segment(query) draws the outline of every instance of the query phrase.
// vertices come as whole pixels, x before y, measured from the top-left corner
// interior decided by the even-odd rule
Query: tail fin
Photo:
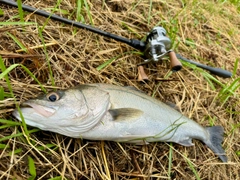
[[[209,140],[204,143],[224,162],[227,162],[227,159],[226,154],[223,148],[222,147],[223,136],[224,130],[222,126],[215,126],[211,127],[205,127],[206,131],[208,131],[210,136]]]

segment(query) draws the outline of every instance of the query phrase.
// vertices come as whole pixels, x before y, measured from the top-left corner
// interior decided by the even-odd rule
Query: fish
[[[101,140],[128,143],[132,143],[140,145],[155,142],[171,142],[186,146],[193,146],[192,139],[196,139],[201,141],[224,162],[227,162],[227,157],[225,151],[222,146],[224,131],[222,126],[203,127],[203,126],[183,115],[178,111],[162,102],[136,89],[114,85],[101,83],[87,84],[80,85],[64,90],[59,90],[38,96],[37,98],[30,99],[22,103],[20,109],[22,113],[25,123],[30,126],[36,127],[42,130],[54,132],[60,134],[74,138],[79,138],[91,140]],[[19,111],[15,109],[12,115],[22,122]]]

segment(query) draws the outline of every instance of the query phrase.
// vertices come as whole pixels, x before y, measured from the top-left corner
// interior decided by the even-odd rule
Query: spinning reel
[[[101,30],[88,25],[73,21],[38,9],[22,4],[22,9],[39,15],[59,21],[68,24],[81,28],[83,28],[90,31],[101,35],[127,44],[145,53],[143,57],[147,59],[138,65],[139,75],[139,80],[147,79],[147,76],[144,71],[143,65],[148,63],[157,62],[166,56],[169,56],[171,68],[173,72],[179,71],[182,67],[181,63],[178,59],[195,65],[198,67],[205,69],[209,71],[213,74],[217,75],[221,77],[228,78],[232,76],[231,72],[224,70],[220,68],[216,68],[205,65],[183,57],[179,54],[175,54],[175,53],[171,48],[171,40],[167,36],[166,30],[162,27],[154,27],[150,33],[148,34],[145,42],[140,41],[136,39],[129,39],[107,32]],[[10,0],[0,0],[0,4],[3,3],[14,7],[18,7],[18,3]]]

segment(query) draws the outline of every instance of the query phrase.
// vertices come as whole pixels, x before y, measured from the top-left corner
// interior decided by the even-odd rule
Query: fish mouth
[[[53,115],[56,111],[54,108],[52,108],[40,105],[35,103],[29,102],[25,102],[21,105],[21,109],[23,112],[24,114],[24,111],[28,111],[29,110],[41,115],[45,117],[49,117]]]

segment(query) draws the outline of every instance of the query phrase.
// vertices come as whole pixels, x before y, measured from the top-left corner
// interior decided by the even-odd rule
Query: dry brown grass
[[[46,47],[56,86],[60,88],[66,88],[80,84],[101,82],[110,84],[134,86],[150,95],[154,93],[158,100],[175,102],[184,114],[205,126],[211,125],[210,118],[215,119],[214,124],[223,126],[226,134],[223,144],[229,159],[228,163],[224,164],[206,147],[198,141],[194,141],[195,147],[184,147],[173,143],[173,152],[171,174],[168,173],[169,163],[169,152],[170,146],[166,143],[154,143],[144,146],[140,146],[110,142],[102,142],[73,139],[49,132],[41,131],[31,134],[31,140],[37,144],[29,144],[23,137],[17,137],[1,142],[8,145],[8,148],[0,149],[0,178],[5,179],[26,179],[30,176],[28,166],[28,156],[33,158],[37,171],[37,179],[46,179],[59,176],[68,179],[196,179],[196,178],[185,157],[190,160],[201,179],[240,179],[240,160],[236,153],[240,148],[239,140],[240,136],[239,131],[240,117],[239,96],[231,97],[227,103],[222,105],[217,98],[218,93],[222,88],[215,83],[216,90],[212,89],[200,73],[189,68],[185,68],[169,77],[177,81],[162,81],[156,80],[165,76],[169,70],[164,64],[149,65],[146,69],[149,75],[149,82],[146,86],[137,82],[137,71],[136,64],[142,61],[141,57],[133,53],[125,54],[122,53],[134,50],[125,44],[113,41],[87,31],[49,20],[43,32],[45,43],[53,43]],[[217,67],[224,67],[232,72],[236,60],[240,54],[240,18],[235,6],[227,2],[223,4],[212,1],[188,1],[183,8],[181,1],[153,1],[150,20],[148,14],[150,1],[135,1],[140,3],[134,8],[133,1],[121,1],[117,0],[105,1],[96,1],[88,1],[95,26],[112,33],[129,38],[143,38],[158,22],[166,28],[172,39],[176,34],[175,44],[179,43],[176,50],[186,57]],[[43,45],[36,26],[28,26],[24,29],[20,26],[5,27],[0,28],[0,52],[7,67],[15,63],[20,63],[28,67],[48,90],[52,90],[46,58],[43,48],[29,49],[35,46]],[[38,84],[24,71],[19,66],[9,74],[14,93],[20,102],[33,97],[41,92]],[[13,99],[7,97],[0,105],[1,119],[12,119],[11,112],[15,108]],[[69,0],[63,0],[59,7],[70,12],[66,17],[72,13],[71,19],[75,19],[76,7],[75,1]],[[46,0],[39,1],[28,0],[24,3],[41,9],[53,7],[57,4]],[[5,14],[0,21],[6,21],[13,16],[18,14],[18,10],[5,6],[1,6]],[[20,52],[16,55],[19,46],[8,36],[7,31],[17,37],[20,42],[29,48],[27,53]],[[0,138],[23,131],[19,126],[1,129]],[[45,24],[46,19],[37,15],[29,14],[25,16],[25,21],[33,21],[41,25]],[[100,71],[95,70],[98,66],[110,59],[118,56],[119,54],[124,54]],[[223,83],[231,83],[233,79],[216,78]],[[8,91],[6,82],[1,79],[0,84]],[[89,23],[88,15],[83,11],[84,20]],[[47,144],[56,145],[57,149],[47,148]],[[10,152],[21,148],[21,152],[15,154]],[[134,31],[132,33],[122,23],[123,22]],[[195,45],[188,45],[187,40],[193,41]],[[42,150],[36,148],[40,145],[46,148]],[[239,70],[235,78],[240,75]],[[239,95],[239,90],[235,93]]]

